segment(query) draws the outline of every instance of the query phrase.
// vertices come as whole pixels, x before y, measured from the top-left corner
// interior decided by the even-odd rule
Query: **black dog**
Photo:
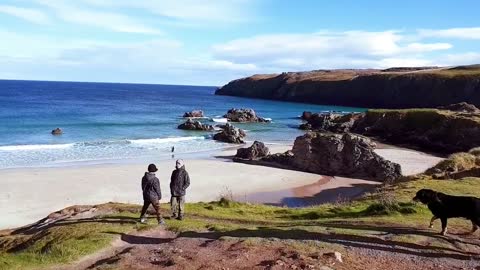
[[[419,201],[424,204],[426,204],[434,216],[432,218],[430,224],[430,228],[433,228],[433,223],[436,219],[440,219],[442,224],[442,229],[441,234],[445,235],[447,231],[447,219],[450,218],[460,217],[465,218],[471,221],[473,227],[471,233],[474,233],[480,225],[480,199],[475,197],[459,196],[453,196],[427,189],[422,189],[418,191],[413,199],[415,201]]]

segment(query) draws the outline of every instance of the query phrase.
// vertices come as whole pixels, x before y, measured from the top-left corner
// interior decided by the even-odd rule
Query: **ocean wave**
[[[190,141],[199,140],[203,140],[207,138],[207,136],[192,136],[188,137],[171,137],[163,138],[141,139],[112,140],[108,141],[99,141],[83,142],[63,144],[47,144],[25,145],[14,145],[0,146],[0,151],[32,151],[55,150],[63,150],[71,148],[94,147],[105,147],[127,145],[150,146],[154,145],[169,144],[173,143]]]
[[[203,136],[191,136],[189,137],[174,137],[162,138],[146,139],[126,140],[132,144],[145,145],[160,144],[171,143],[187,141],[198,140],[203,140],[207,137]]]
[[[64,149],[72,147],[76,144],[72,143],[68,143],[70,144],[52,144],[32,145],[16,145],[0,146],[0,151],[24,151],[43,150],[60,149]]]

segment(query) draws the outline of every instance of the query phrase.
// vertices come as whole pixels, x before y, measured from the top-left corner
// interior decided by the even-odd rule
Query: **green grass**
[[[241,203],[225,200],[218,202],[186,204],[187,217],[184,221],[167,220],[167,228],[187,237],[201,236],[205,234],[213,234],[219,237],[242,237],[248,239],[267,238],[271,237],[283,239],[309,241],[313,239],[323,239],[322,243],[334,244],[331,239],[350,237],[364,241],[376,241],[372,235],[390,233],[395,229],[401,232],[393,234],[391,241],[403,244],[415,244],[421,241],[431,241],[429,248],[453,247],[446,239],[433,237],[436,232],[432,231],[432,237],[418,229],[425,229],[432,215],[424,205],[411,203],[416,191],[422,188],[429,188],[449,194],[456,194],[480,196],[480,178],[469,178],[458,180],[433,180],[425,176],[420,180],[401,183],[376,193],[369,194],[358,200],[344,204],[326,204],[312,207],[298,208],[289,208]],[[68,263],[106,247],[121,234],[154,228],[154,218],[149,225],[138,224],[136,220],[140,206],[116,204],[107,204],[114,212],[91,219],[83,219],[60,222],[49,228],[32,232],[21,232],[9,235],[0,236],[0,269],[28,269]],[[471,227],[468,221],[457,219],[450,222],[456,228],[467,231]],[[165,212],[168,206],[161,205]]]

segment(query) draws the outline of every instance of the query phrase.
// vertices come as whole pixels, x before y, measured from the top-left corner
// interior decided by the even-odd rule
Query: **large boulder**
[[[296,138],[292,151],[294,156],[292,162],[292,166],[300,170],[314,173],[330,175],[336,175],[369,179],[385,182],[393,181],[401,177],[401,170],[400,165],[386,160],[374,152],[375,144],[369,139],[362,136],[349,133],[337,134],[314,132],[310,132],[302,136]]]
[[[269,150],[267,146],[266,147],[264,143],[257,141],[255,141],[250,147],[246,148],[241,148],[237,150],[237,154],[235,156],[236,159],[255,160],[265,157],[269,154]]]
[[[201,110],[194,110],[190,112],[185,112],[183,116],[185,118],[203,118],[204,116],[204,112]]]
[[[229,121],[234,122],[269,122],[271,121],[257,116],[255,111],[252,109],[237,109],[233,108],[228,111],[223,117],[228,119]]]
[[[244,143],[243,138],[247,137],[246,136],[246,133],[241,129],[237,128],[232,125],[228,123],[224,126],[222,131],[214,135],[213,139],[219,141],[230,143],[242,144]]]
[[[192,120],[193,119],[189,119],[184,123],[179,125],[178,128],[179,129],[187,130],[206,131],[213,131],[214,129],[215,128],[211,125],[203,124],[201,122]]]
[[[57,128],[51,131],[52,136],[53,135],[61,135],[63,134],[63,130],[59,128]]]

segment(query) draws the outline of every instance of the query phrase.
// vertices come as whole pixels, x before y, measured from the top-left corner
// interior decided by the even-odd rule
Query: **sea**
[[[217,87],[173,85],[40,81],[0,80],[0,169],[34,167],[66,166],[80,164],[98,164],[124,162],[150,162],[172,158],[171,147],[175,148],[174,154],[178,156],[194,156],[205,155],[232,146],[214,141],[212,132],[186,131],[176,128],[185,121],[182,117],[185,112],[198,109],[204,111],[206,117],[198,120],[213,125],[225,123],[223,116],[230,108],[253,108],[259,116],[272,119],[271,123],[234,124],[239,127],[246,130],[248,143],[256,140],[275,144],[292,143],[295,138],[304,133],[297,128],[301,121],[299,117],[303,111],[324,112],[328,111],[357,112],[365,110],[358,108],[306,104],[213,95]],[[58,127],[65,132],[59,136],[53,136],[50,131]]]

